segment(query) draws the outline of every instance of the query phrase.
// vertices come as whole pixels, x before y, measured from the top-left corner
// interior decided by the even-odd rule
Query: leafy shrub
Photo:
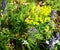
[[[53,10],[59,11],[59,2],[60,4],[59,0],[57,2],[54,0],[53,1],[51,0],[48,1],[49,5],[47,5],[46,1],[43,0],[42,6],[39,5],[41,4],[37,4],[35,0],[31,1],[33,0],[24,0],[18,1],[20,0],[15,1],[15,0],[10,1],[10,0],[9,1],[4,0],[2,0],[3,3],[2,4],[4,5],[4,3],[6,4],[6,7],[5,5],[3,9],[2,7],[4,6],[1,7],[0,10],[1,10],[0,13],[1,11],[0,18],[0,50],[3,50],[1,49],[6,50],[46,50],[53,49],[58,50],[60,45],[59,44],[60,42],[56,42],[60,40],[60,33],[59,35],[60,31],[60,27],[56,26],[57,25],[57,21],[59,25],[60,22],[59,20],[57,20],[56,16],[58,15],[55,15],[60,13],[57,13]],[[5,3],[6,2],[3,2],[5,1],[7,2]],[[37,2],[39,2],[38,0]],[[56,43],[56,47],[55,45]]]

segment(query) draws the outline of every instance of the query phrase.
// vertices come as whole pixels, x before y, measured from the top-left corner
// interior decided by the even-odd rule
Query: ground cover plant
[[[0,0],[0,50],[60,50],[60,0]]]

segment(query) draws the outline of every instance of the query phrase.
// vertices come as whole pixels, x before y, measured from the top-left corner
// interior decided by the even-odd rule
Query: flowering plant
[[[58,18],[56,17],[58,15],[59,16],[59,13],[56,12],[60,10],[57,10],[57,8],[59,9],[58,7],[60,6],[56,6],[56,9],[55,6],[56,4],[55,5],[51,5],[52,3],[50,3],[50,1],[53,2],[50,0],[48,2],[47,1],[40,1],[40,2],[39,1],[35,2],[36,0],[34,0],[32,1],[32,0],[2,0],[2,2],[1,2],[2,4],[0,4],[1,5],[1,9],[0,9],[1,11],[0,12],[1,14],[0,14],[0,43],[1,45],[0,45],[0,50],[4,49],[3,50],[53,50],[54,49],[54,50],[58,50],[60,46],[59,43],[60,43],[59,39],[60,40],[60,27],[57,27],[60,26],[60,20],[58,20]],[[39,4],[37,4],[39,2]],[[49,5],[47,5],[49,3]],[[41,2],[41,4],[40,3]],[[53,1],[54,2],[54,1]],[[59,47],[58,46],[59,46]]]

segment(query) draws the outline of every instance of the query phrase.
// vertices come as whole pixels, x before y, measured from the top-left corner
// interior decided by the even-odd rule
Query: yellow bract
[[[27,23],[32,24],[33,22],[33,20],[29,20],[29,22]]]
[[[36,6],[37,5],[33,5],[31,11],[33,14],[35,12]]]
[[[46,26],[45,29],[46,32],[50,31],[49,30],[49,26]]]
[[[35,21],[34,20],[33,25],[35,25]]]
[[[31,17],[32,16],[28,16],[29,20]]]
[[[49,6],[44,5],[44,6],[37,5],[37,6],[33,4],[31,8],[31,11],[28,13],[29,15],[26,20],[27,23],[30,24],[35,25],[39,25],[39,21],[40,23],[44,23],[50,21],[50,17],[47,16],[50,15],[51,9],[51,7]],[[46,16],[46,17],[45,18],[45,16]]]
[[[46,17],[44,21],[45,22],[50,21],[50,17]]]
[[[35,21],[38,21],[38,17],[39,18],[37,14],[35,17]]]
[[[39,25],[39,23],[37,22],[34,23],[37,25]]]
[[[29,21],[28,17],[27,19],[26,17],[25,22],[27,22],[28,24]]]
[[[51,7],[49,6],[42,6],[40,10],[41,15],[45,15],[45,16],[50,14],[51,10]]]
[[[43,18],[41,17],[39,17],[40,22],[43,23],[44,23]]]
[[[37,5],[36,9],[37,11],[40,10],[41,6],[40,8],[40,5]]]

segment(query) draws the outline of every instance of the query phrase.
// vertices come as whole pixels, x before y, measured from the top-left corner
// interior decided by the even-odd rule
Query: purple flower
[[[50,39],[49,44],[56,44],[54,43],[56,40],[56,38],[52,37],[54,38]]]
[[[56,13],[56,10],[52,10],[51,13],[51,19],[56,19],[56,15],[55,17]]]
[[[47,40],[47,44],[50,46],[48,46],[50,50],[53,50],[56,43],[56,39],[57,38],[53,37],[48,41]]]
[[[5,9],[6,5],[6,0],[2,0],[2,9]]]
[[[52,37],[54,38],[50,39],[49,44],[49,49],[53,50],[55,45],[56,38]]]
[[[52,10],[51,13],[52,17],[56,12],[56,10]]]
[[[30,27],[28,31],[33,32],[37,32],[39,31],[35,28],[31,27],[31,29]]]
[[[56,39],[60,40],[60,34],[58,33],[57,32],[55,36],[56,38]]]
[[[5,11],[6,4],[6,0],[2,0],[2,8],[3,12],[2,13],[6,12]]]
[[[54,48],[55,44],[59,42],[60,38],[60,34],[57,32],[54,38],[53,36],[49,41],[46,41],[46,44],[50,45],[48,46],[50,50],[54,50]]]

